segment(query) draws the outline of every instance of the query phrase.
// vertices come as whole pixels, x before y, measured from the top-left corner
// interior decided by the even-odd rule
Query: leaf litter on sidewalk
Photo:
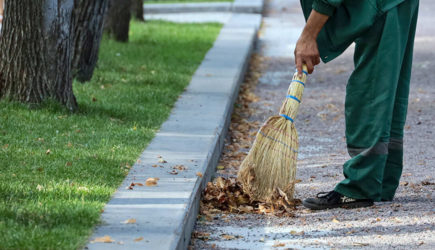
[[[223,213],[251,213],[290,217],[294,216],[295,207],[300,204],[300,200],[289,200],[283,191],[277,189],[274,194],[273,202],[268,204],[252,200],[243,190],[241,185],[236,178],[239,167],[250,149],[261,124],[257,121],[249,121],[254,111],[249,105],[253,103],[259,102],[260,98],[254,94],[254,90],[261,75],[258,73],[264,65],[267,58],[254,54],[250,63],[250,72],[246,75],[244,84],[241,87],[238,99],[233,112],[229,129],[229,135],[226,141],[224,150],[217,168],[217,174],[220,176],[213,181],[208,183],[203,193],[203,198],[201,202],[200,213],[205,216],[207,220],[211,220],[212,214]]]

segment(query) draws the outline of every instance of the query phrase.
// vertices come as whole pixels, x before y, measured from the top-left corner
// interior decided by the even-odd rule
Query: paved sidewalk
[[[261,20],[261,16],[256,14],[233,14],[223,28],[213,47],[207,54],[193,77],[189,86],[176,103],[169,118],[163,125],[150,144],[133,167],[123,183],[106,206],[102,215],[102,223],[90,238],[87,249],[185,249],[189,243],[191,231],[196,218],[201,191],[214,172],[223,144],[223,139],[226,134],[233,105],[249,59]],[[94,243],[94,239],[109,235],[114,243]],[[144,185],[149,178],[157,178],[152,186]]]
[[[193,249],[284,249],[288,248],[307,249],[435,249],[435,130],[435,90],[433,85],[435,62],[435,31],[434,22],[435,2],[430,0],[420,0],[420,17],[416,40],[413,73],[408,118],[405,135],[405,166],[401,183],[394,201],[377,203],[375,207],[352,210],[340,209],[315,212],[299,207],[294,218],[281,218],[267,215],[247,214],[216,214],[211,216],[212,220],[201,219],[196,223],[194,238],[191,245]],[[342,165],[348,158],[344,136],[344,97],[346,81],[353,68],[353,48],[349,48],[342,56],[332,62],[318,66],[314,74],[309,76],[299,114],[295,123],[299,133],[300,147],[297,176],[302,182],[297,184],[295,198],[302,199],[322,191],[330,191],[342,178]],[[278,112],[291,79],[294,67],[292,54],[297,37],[304,23],[298,0],[270,0],[265,7],[265,14],[258,44],[258,65],[254,65],[251,75],[259,75],[259,80],[253,83],[248,80],[245,84],[250,85],[242,95],[251,97],[252,101],[245,112],[233,114],[254,123],[259,120],[260,125],[267,117]],[[245,149],[235,144],[243,144],[234,138],[249,137],[249,132],[237,129],[241,126],[234,125],[229,138],[236,143],[227,143],[223,153],[227,155],[237,155]],[[233,176],[237,173],[237,164],[224,165],[225,169],[217,172],[222,175]],[[242,148],[234,153],[234,148]]]
[[[187,12],[191,13],[198,12],[202,13],[207,12],[224,12],[247,13],[254,13],[258,14],[262,13],[263,9],[263,0],[234,0],[234,2],[210,2],[188,3],[175,3],[167,4],[169,3],[159,4],[144,4],[144,11],[146,15],[151,14],[174,13],[183,13]]]

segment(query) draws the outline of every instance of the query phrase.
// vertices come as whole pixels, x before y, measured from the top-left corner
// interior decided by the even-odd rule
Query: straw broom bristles
[[[260,129],[249,153],[242,163],[238,175],[238,179],[242,184],[244,191],[249,194],[252,200],[267,202],[271,202],[274,193],[279,189],[285,193],[289,199],[293,198],[295,180],[298,146],[298,136],[293,121],[297,115],[306,80],[307,70],[304,65],[304,72],[300,79],[296,72],[288,89],[287,97],[280,110],[280,115],[270,117]]]

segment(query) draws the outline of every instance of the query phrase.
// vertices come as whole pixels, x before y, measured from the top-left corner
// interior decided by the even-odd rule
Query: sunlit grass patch
[[[98,223],[101,210],[160,126],[167,118],[174,103],[186,86],[219,32],[221,24],[178,24],[156,21],[143,23],[132,22],[129,43],[119,43],[105,38],[102,42],[98,67],[91,82],[86,84],[74,83],[74,89],[79,105],[79,112],[71,113],[56,103],[49,101],[37,108],[29,109],[26,105],[1,101],[0,106],[0,249],[77,249],[85,244],[94,226]]]

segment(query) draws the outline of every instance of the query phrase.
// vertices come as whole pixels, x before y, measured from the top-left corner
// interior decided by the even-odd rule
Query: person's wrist
[[[301,35],[302,40],[307,41],[316,41],[317,37],[317,34],[307,30],[304,30]]]

